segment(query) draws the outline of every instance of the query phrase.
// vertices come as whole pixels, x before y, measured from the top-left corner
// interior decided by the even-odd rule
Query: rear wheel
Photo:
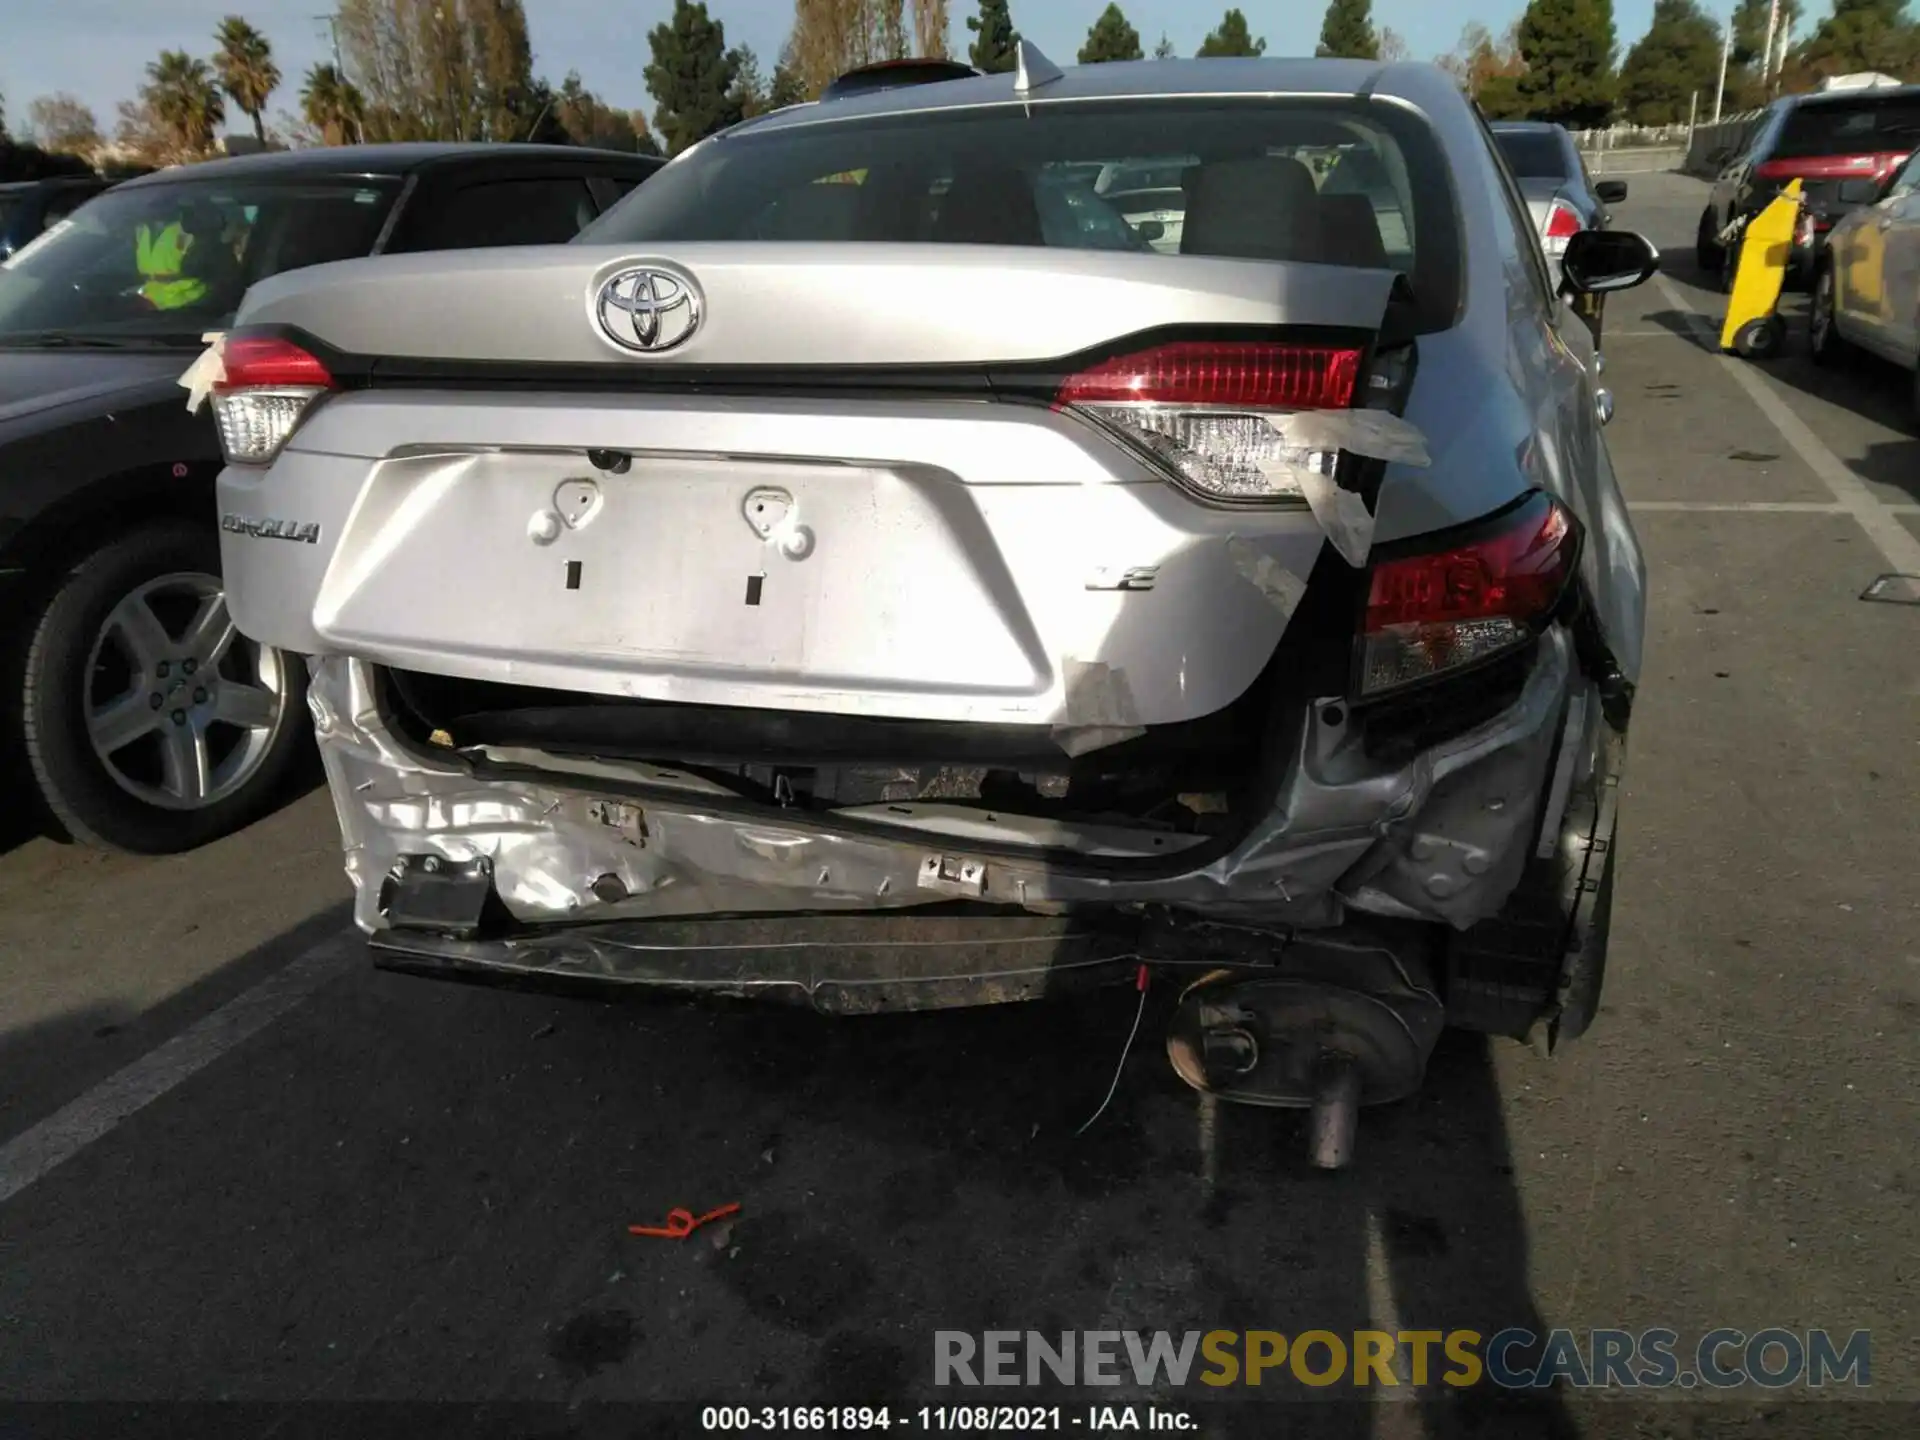
[[[1838,329],[1835,316],[1836,300],[1836,280],[1831,264],[1822,263],[1816,271],[1809,311],[1809,351],[1816,364],[1829,365],[1846,360],[1850,348]]]
[[[1697,228],[1696,247],[1696,261],[1701,270],[1710,275],[1718,275],[1724,258],[1723,248],[1717,241],[1718,228],[1710,205],[1701,214]]]
[[[53,817],[77,840],[108,849],[153,855],[191,849],[254,820],[275,802],[304,739],[304,675],[297,658],[239,636],[226,609],[215,535],[186,521],[147,525],[108,544],[75,564],[38,619],[25,660],[21,694],[22,732],[34,779]]]

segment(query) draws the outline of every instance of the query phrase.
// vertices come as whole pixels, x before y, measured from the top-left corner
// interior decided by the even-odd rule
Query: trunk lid
[[[357,260],[292,272],[261,282],[250,291],[235,326],[294,327],[350,358],[452,362],[444,372],[482,378],[468,363],[498,372],[520,367],[603,366],[614,384],[647,372],[729,367],[781,368],[946,367],[1039,361],[1078,354],[1123,337],[1165,327],[1326,327],[1373,332],[1384,313],[1394,273],[1326,265],[1011,246],[706,242],[649,250],[623,246],[534,247]],[[375,364],[371,375],[405,376],[409,367]],[[654,348],[634,327],[652,313]],[[635,293],[639,274],[650,294]]]

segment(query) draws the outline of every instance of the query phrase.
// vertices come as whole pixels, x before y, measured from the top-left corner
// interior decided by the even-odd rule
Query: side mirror
[[[1875,204],[1880,197],[1883,187],[1880,181],[1866,178],[1844,179],[1838,188],[1837,197],[1841,204],[1860,206]]]
[[[1632,288],[1643,283],[1659,270],[1659,254],[1650,241],[1636,232],[1617,230],[1582,230],[1569,237],[1561,261],[1562,278],[1578,293],[1599,294]]]
[[[1146,220],[1136,223],[1133,228],[1142,240],[1151,243],[1162,239],[1165,233],[1165,227],[1162,222],[1154,220]]]
[[[1628,197],[1628,183],[1623,180],[1603,180],[1596,182],[1595,189],[1596,198],[1604,204],[1616,204],[1626,201]]]

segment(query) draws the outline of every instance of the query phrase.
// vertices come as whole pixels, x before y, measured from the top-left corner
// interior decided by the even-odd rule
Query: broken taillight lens
[[[322,361],[293,342],[270,336],[231,335],[225,340],[222,358],[224,376],[212,389],[213,407],[223,452],[231,464],[265,464],[273,458],[319,399],[334,388],[334,380]]]
[[[1173,342],[1107,360],[1067,378],[1058,389],[1055,404],[1093,419],[1152,456],[1195,490],[1218,499],[1242,501],[1300,500],[1304,494],[1294,473],[1301,466],[1330,474],[1337,454],[1288,443],[1282,416],[1304,410],[1345,409],[1351,405],[1360,370],[1360,349],[1265,342]]]
[[[1568,241],[1584,227],[1576,212],[1559,199],[1550,204],[1543,236],[1543,246],[1549,256],[1558,256],[1564,253]]]
[[[1495,521],[1481,538],[1440,551],[1378,561],[1372,565],[1361,639],[1359,691],[1364,698],[1413,684],[1489,659],[1530,640],[1559,604],[1573,575],[1578,547],[1578,533],[1567,511],[1548,495],[1538,494]]]

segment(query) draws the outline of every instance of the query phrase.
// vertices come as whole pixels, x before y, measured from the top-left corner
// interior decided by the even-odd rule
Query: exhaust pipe
[[[1444,1007],[1432,983],[1424,937],[1394,935],[1392,944],[1361,934],[1295,939],[1271,969],[1215,971],[1184,992],[1170,1021],[1166,1046],[1175,1072],[1197,1090],[1241,1103],[1308,1110],[1308,1158],[1314,1169],[1345,1169],[1354,1154],[1359,1108],[1401,1099],[1417,1090],[1444,1023]]]

